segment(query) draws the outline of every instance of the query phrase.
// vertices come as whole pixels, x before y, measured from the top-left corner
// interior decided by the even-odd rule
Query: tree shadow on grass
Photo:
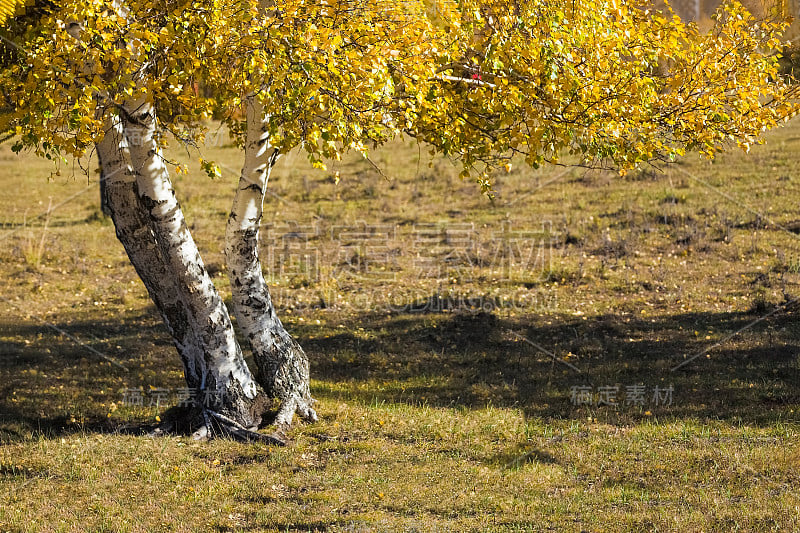
[[[800,335],[792,313],[775,314],[735,335],[731,335],[760,317],[750,313],[688,313],[643,319],[610,315],[588,318],[549,316],[504,318],[483,312],[361,315],[346,324],[340,335],[303,340],[312,362],[312,374],[322,381],[315,389],[316,396],[376,402],[478,407],[489,405],[521,408],[527,417],[554,418],[602,417],[610,422],[625,423],[651,416],[730,420],[748,424],[767,424],[795,417],[800,398],[798,346]],[[299,334],[301,339],[313,333],[307,325]]]
[[[152,313],[127,316],[123,321],[110,319],[85,321],[16,323],[10,318],[0,323],[0,443],[42,435],[48,437],[81,432],[117,432],[144,433],[155,423],[152,412],[157,408],[145,405],[133,416],[139,419],[121,420],[114,415],[127,388],[173,387],[180,383],[180,364],[164,327]],[[142,416],[151,424],[143,424]],[[121,364],[124,369],[109,361]]]
[[[485,312],[423,311],[416,312],[359,314],[346,320],[335,335],[320,334],[323,327],[305,324],[291,328],[310,356],[315,397],[368,404],[383,403],[468,408],[492,406],[520,408],[526,417],[546,419],[585,419],[588,415],[612,423],[633,423],[650,417],[716,419],[752,425],[798,420],[800,398],[799,359],[800,329],[794,325],[795,311],[777,313],[724,340],[760,317],[749,313],[686,313],[642,318],[609,314],[597,317],[539,315],[504,317]],[[43,324],[0,322],[0,442],[14,441],[37,434],[56,435],[78,431],[116,432],[126,428],[136,430],[168,406],[143,406],[120,417],[112,405],[119,406],[127,388],[175,390],[184,386],[179,360],[161,323],[152,313],[115,320],[86,320],[54,325],[127,366],[127,373]],[[676,371],[672,368],[695,355],[695,359]]]

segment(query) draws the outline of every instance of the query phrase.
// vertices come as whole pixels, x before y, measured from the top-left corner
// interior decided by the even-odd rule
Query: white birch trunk
[[[258,237],[265,192],[270,172],[278,156],[277,150],[269,144],[268,125],[262,106],[254,96],[245,100],[247,129],[245,147],[245,160],[226,230],[226,256],[230,279],[233,305],[238,324],[248,340],[259,369],[258,380],[269,396],[282,402],[274,423],[280,426],[290,426],[295,413],[310,421],[317,419],[309,389],[309,365],[307,357],[299,345],[284,328],[275,311],[268,288],[264,279],[258,253]]]
[[[200,375],[200,386],[211,412],[244,428],[253,429],[260,423],[265,400],[245,362],[236,340],[228,312],[204,266],[198,250],[186,224],[180,207],[176,199],[167,168],[156,140],[156,117],[152,103],[139,101],[125,104],[124,128],[140,199],[166,264],[174,279],[189,324],[202,344],[202,359],[195,361]]]
[[[105,201],[115,226],[116,234],[135,269],[160,313],[167,327],[183,363],[188,388],[199,389],[201,381],[196,362],[203,356],[198,341],[191,326],[172,275],[169,271],[150,227],[148,218],[142,209],[136,190],[136,177],[127,159],[120,118],[115,117],[107,122],[105,136],[96,146],[100,167]]]

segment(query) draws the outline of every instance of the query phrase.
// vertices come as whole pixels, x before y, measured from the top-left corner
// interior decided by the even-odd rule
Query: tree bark
[[[203,414],[209,413],[230,430],[255,430],[268,401],[247,367],[235,338],[233,328],[226,308],[205,268],[195,243],[190,233],[174,193],[169,174],[156,139],[156,115],[152,104],[146,101],[128,102],[124,105],[123,120],[124,130],[138,189],[139,198],[167,268],[174,281],[180,304],[189,328],[197,335],[203,353],[196,353],[191,365],[197,375],[204,402]]]
[[[309,387],[309,365],[307,357],[300,346],[285,329],[275,311],[269,290],[264,279],[258,252],[258,238],[264,197],[270,172],[278,157],[278,151],[269,144],[268,119],[256,97],[251,97],[245,100],[246,108],[247,132],[245,146],[245,159],[226,230],[226,256],[230,278],[234,313],[238,324],[248,340],[259,371],[258,380],[269,396],[280,400],[280,407],[274,423],[280,426],[290,426],[295,413],[312,422],[317,419]]]
[[[161,253],[149,224],[149,220],[143,210],[137,194],[136,177],[128,161],[124,141],[121,121],[117,116],[106,122],[104,138],[96,145],[101,171],[101,183],[105,184],[103,195],[118,238],[161,315],[167,327],[183,363],[185,377],[189,388],[198,390],[202,379],[195,362],[201,357],[202,350],[190,323],[178,290]]]
[[[101,169],[100,190],[100,194],[101,212],[106,216],[111,216],[111,211],[109,206],[108,197],[107,184],[105,179],[102,174],[102,170],[103,166],[102,160],[100,160],[99,163]],[[101,157],[98,152],[98,160]]]

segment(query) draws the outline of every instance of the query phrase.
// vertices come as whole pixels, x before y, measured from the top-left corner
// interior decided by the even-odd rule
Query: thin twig
[[[538,350],[551,357],[555,361],[569,367],[578,373],[582,373],[582,371],[577,367],[568,362],[563,360],[548,350],[536,343],[523,336],[518,334],[512,330],[506,330],[519,339],[534,347]]]

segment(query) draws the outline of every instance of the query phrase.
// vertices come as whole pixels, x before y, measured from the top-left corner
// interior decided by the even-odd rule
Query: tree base
[[[273,422],[277,427],[290,427],[295,414],[307,422],[316,422],[318,417],[313,407],[314,402],[309,389],[309,364],[307,356],[299,344],[283,327],[276,316],[273,323],[274,330],[269,343],[255,343],[251,341],[254,356],[259,369],[255,377],[268,396],[279,401],[280,406]]]
[[[285,446],[289,440],[284,431],[289,428],[282,426],[270,433],[261,433],[257,431],[258,427],[245,427],[233,420],[217,412],[207,408],[187,407],[174,407],[167,410],[162,416],[162,422],[154,429],[147,434],[152,437],[173,436],[189,436],[196,441],[208,441],[219,438],[226,438],[240,442],[259,442],[270,445]]]

